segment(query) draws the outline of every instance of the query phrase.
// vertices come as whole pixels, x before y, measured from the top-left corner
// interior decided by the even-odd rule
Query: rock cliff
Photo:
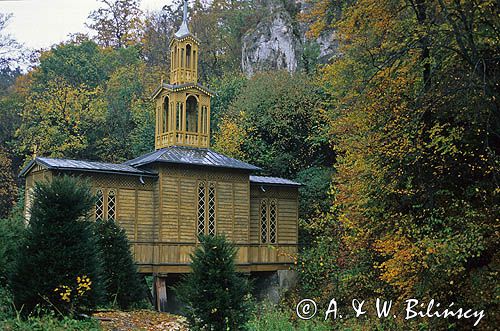
[[[315,40],[308,40],[305,35],[309,25],[298,22],[296,17],[299,12],[304,9],[305,4],[301,1],[289,1],[290,6],[285,6],[287,0],[268,0],[263,3],[263,9],[265,13],[256,27],[245,34],[242,40],[242,59],[241,63],[243,72],[250,76],[259,71],[282,69],[290,72],[294,72],[302,68],[308,63],[314,62],[325,63],[338,53],[337,41],[335,31],[328,31]],[[306,48],[315,50],[307,52]],[[308,59],[304,57],[314,57]]]

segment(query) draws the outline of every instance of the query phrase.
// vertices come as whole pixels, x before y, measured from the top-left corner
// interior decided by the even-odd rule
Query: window
[[[169,99],[167,95],[164,100],[163,107],[163,125],[162,132],[165,133],[169,130],[168,126],[169,120],[168,122],[169,116]]]
[[[186,67],[189,68],[190,68],[191,64],[191,45],[189,44],[187,44],[186,49]]]
[[[198,224],[197,229],[198,235],[204,234],[205,232],[205,213],[206,207],[205,203],[206,201],[205,196],[205,191],[206,185],[204,181],[200,181],[198,185]]]
[[[177,116],[176,120],[177,120],[176,126],[178,131],[182,131],[182,118],[183,106],[181,102],[177,102]]]
[[[96,193],[96,197],[97,199],[95,209],[95,218],[96,220],[100,220],[104,219],[104,199],[102,190],[98,189]]]
[[[201,133],[205,134],[208,133],[208,114],[207,106],[202,106],[201,115]]]
[[[277,199],[262,199],[260,206],[260,219],[261,225],[260,229],[261,239],[261,243],[270,243],[275,244],[277,241],[277,213],[278,215],[277,206]]]
[[[115,190],[111,189],[105,195],[105,190],[99,188],[96,192],[95,218],[95,220],[105,220],[103,219],[116,220],[116,209],[117,205],[116,192]]]
[[[211,183],[209,184],[208,197],[208,233],[211,235],[215,235],[216,231],[216,204],[215,187],[215,183]]]
[[[198,215],[197,234],[200,235],[204,234],[215,235],[216,233],[216,183],[210,182],[200,181],[198,184]]]
[[[262,199],[261,202],[261,243],[267,243],[267,199]]]
[[[116,215],[116,201],[115,192],[114,190],[110,190],[108,194],[107,209],[107,218],[110,220],[114,220]]]
[[[189,132],[198,132],[198,102],[195,96],[191,95],[186,99],[186,130]]]

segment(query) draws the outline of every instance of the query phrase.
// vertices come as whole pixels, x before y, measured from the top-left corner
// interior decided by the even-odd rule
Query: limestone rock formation
[[[267,13],[254,29],[247,32],[244,36],[242,42],[242,59],[241,63],[243,72],[249,76],[261,71],[282,69],[290,72],[294,72],[301,68],[303,64],[304,49],[312,43],[317,49],[316,62],[325,63],[338,54],[338,45],[335,31],[328,31],[324,33],[315,40],[308,40],[305,35],[308,29],[308,25],[304,23],[299,23],[295,17],[296,13],[303,9],[305,5],[303,1],[298,1],[293,4],[297,10],[294,14],[282,4],[285,2],[278,0],[267,0],[264,4],[264,9]]]

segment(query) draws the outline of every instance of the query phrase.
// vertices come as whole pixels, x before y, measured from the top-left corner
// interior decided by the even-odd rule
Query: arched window
[[[198,132],[198,102],[196,98],[196,97],[191,95],[187,98],[186,103],[186,130],[189,132]]]
[[[181,48],[181,65],[180,63],[181,69],[184,65],[184,48]]]
[[[167,95],[164,100],[163,107],[163,115],[162,113],[163,119],[163,123],[162,132],[165,133],[169,130],[168,126],[169,120],[169,99]]]
[[[189,68],[191,67],[191,45],[189,44],[187,44],[186,49],[186,67]]]
[[[95,214],[95,219],[98,220],[102,220],[104,217],[104,198],[102,190],[98,189],[96,193],[96,197]]]

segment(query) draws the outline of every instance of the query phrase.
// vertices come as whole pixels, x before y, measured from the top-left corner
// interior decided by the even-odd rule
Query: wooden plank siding
[[[261,189],[261,185],[250,185],[249,173],[237,170],[179,165],[157,165],[152,169],[159,173],[157,178],[143,178],[144,184],[135,176],[92,173],[74,173],[90,180],[95,193],[100,188],[106,196],[111,189],[116,194],[116,222],[124,228],[132,245],[131,249],[140,272],[149,273],[166,273],[189,272],[190,255],[197,245],[198,197],[198,185],[200,181],[215,184],[216,232],[224,234],[238,246],[237,264],[239,271],[269,271],[288,268],[293,259],[289,258],[297,253],[297,232],[298,192],[297,187],[288,187],[266,186],[264,193]],[[260,242],[260,202],[262,198],[277,199],[277,242],[272,245]],[[26,192],[33,186],[35,181],[58,174],[47,170],[34,168],[26,177]],[[104,209],[108,208],[105,198]]]

